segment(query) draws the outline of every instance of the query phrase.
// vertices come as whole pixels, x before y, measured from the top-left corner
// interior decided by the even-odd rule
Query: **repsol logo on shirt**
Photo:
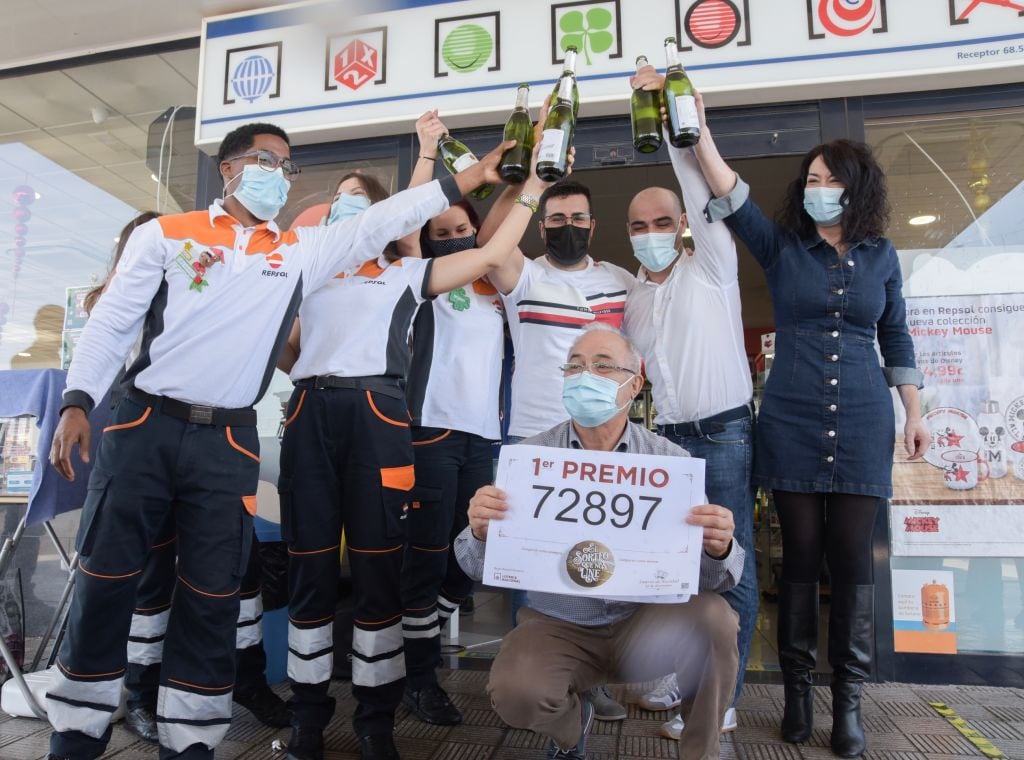
[[[262,276],[269,277],[287,278],[289,275],[287,271],[273,270],[262,270],[261,272]]]

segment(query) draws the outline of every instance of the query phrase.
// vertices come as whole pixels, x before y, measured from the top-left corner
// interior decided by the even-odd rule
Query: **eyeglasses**
[[[589,366],[589,370],[596,375],[605,376],[609,376],[617,371],[626,372],[632,375],[638,374],[634,370],[624,367],[618,366],[603,362],[592,362]],[[577,375],[588,369],[588,365],[581,363],[570,362],[560,366],[559,369],[563,372],[564,376],[569,377]]]
[[[567,216],[561,213],[554,214],[544,217],[544,226],[553,228],[562,227],[569,223],[577,227],[589,227],[594,219],[593,214],[582,212],[577,212]]]
[[[227,160],[231,161],[243,158],[256,157],[258,167],[266,171],[273,171],[280,167],[287,178],[293,179],[299,175],[301,171],[299,165],[289,159],[285,159],[280,157],[268,150],[261,149],[244,153]]]

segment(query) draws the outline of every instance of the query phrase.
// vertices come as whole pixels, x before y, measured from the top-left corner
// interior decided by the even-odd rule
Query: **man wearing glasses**
[[[249,554],[259,464],[255,404],[264,393],[302,297],[354,264],[368,247],[376,250],[413,231],[480,183],[498,181],[496,165],[504,144],[462,174],[401,192],[352,218],[333,225],[282,231],[274,222],[300,169],[291,161],[288,134],[272,124],[248,124],[226,135],[217,154],[225,192],[206,210],[160,217],[134,229],[106,292],[90,318],[70,368],[61,415],[49,459],[62,476],[73,480],[72,451],[76,445],[84,462],[91,454],[87,415],[108,388],[142,330],[141,352],[124,377],[125,393],[101,439],[76,542],[81,561],[57,673],[46,698],[51,725],[50,759],[90,760],[103,754],[110,737],[110,718],[119,703],[125,672],[126,648],[138,576],[167,516],[173,512],[178,555],[177,586],[167,621],[157,706],[161,758],[212,758],[230,723],[240,582]]]
[[[659,433],[706,461],[706,489],[709,500],[733,510],[737,539],[743,546],[752,546],[753,498],[751,483],[753,425],[752,387],[743,334],[736,246],[724,223],[711,223],[701,214],[712,196],[692,150],[667,147],[687,208],[695,212],[689,216],[682,212],[679,196],[665,188],[647,188],[636,195],[629,206],[627,226],[633,251],[641,266],[638,284],[627,305],[624,328],[641,351],[651,384]],[[741,580],[724,596],[740,617],[739,667],[733,702],[740,696],[759,603],[754,555],[749,552]],[[655,690],[641,698],[640,705],[653,711],[678,708],[682,696],[673,676],[668,676]],[[661,77],[649,66],[631,84],[661,86]],[[683,728],[678,714],[662,726],[662,734],[674,738]],[[682,238],[689,218],[695,251],[683,251]],[[736,729],[735,708],[729,707],[722,724],[723,732]]]
[[[683,604],[642,604],[531,591],[519,615],[519,624],[505,638],[491,669],[488,692],[498,716],[512,727],[532,730],[550,737],[547,757],[553,760],[583,760],[595,712],[587,690],[605,681],[634,682],[647,680],[673,671],[693,706],[677,752],[682,760],[718,758],[720,738],[718,726],[731,700],[737,664],[737,617],[718,593],[734,586],[742,571],[745,552],[733,538],[732,513],[722,506],[707,504],[694,507],[682,520],[702,527],[704,536],[699,592]],[[669,456],[688,456],[682,448],[628,420],[628,409],[643,384],[638,353],[619,331],[599,323],[587,327],[567,352],[568,360],[561,368],[563,413],[571,417],[522,443],[542,446]],[[470,499],[468,527],[455,538],[454,551],[462,569],[476,580],[481,579],[489,521],[501,519],[509,507],[501,490],[485,485]]]
[[[566,419],[566,414],[559,401],[560,376],[557,369],[581,329],[594,322],[602,322],[617,328],[621,325],[627,297],[636,280],[619,266],[591,259],[588,250],[597,224],[591,212],[590,189],[569,179],[550,187],[542,196],[539,203],[540,233],[546,249],[544,255],[530,260],[518,251],[503,268],[490,275],[491,282],[502,294],[515,353],[515,371],[512,378],[511,417],[508,433],[510,442],[544,431],[554,422]],[[481,231],[481,239],[485,241],[504,215],[500,208],[490,214]],[[518,188],[509,188],[500,201],[513,197]]]
[[[543,256],[529,260],[518,249],[505,266],[489,277],[502,295],[514,349],[515,365],[511,387],[511,411],[507,442],[514,443],[548,429],[553,422],[566,419],[566,412],[558,400],[562,379],[557,369],[581,329],[596,322],[619,328],[622,323],[627,298],[636,279],[622,268],[607,262],[598,262],[589,256],[589,246],[596,227],[589,188],[571,179],[550,187],[539,200],[540,234],[547,250]],[[627,712],[603,687],[596,687],[591,695],[599,720],[623,720]],[[504,217],[503,204],[511,202],[519,188],[509,187],[483,224],[479,238],[485,241]],[[522,592],[512,592],[513,622],[525,597]]]

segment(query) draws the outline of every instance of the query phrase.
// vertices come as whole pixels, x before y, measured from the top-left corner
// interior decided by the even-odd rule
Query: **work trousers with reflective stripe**
[[[461,569],[451,549],[452,540],[467,525],[469,500],[479,487],[493,481],[492,441],[464,431],[420,427],[413,430],[416,476],[415,496],[407,521],[407,545],[402,571],[402,590],[404,607],[403,628],[406,667],[409,689],[419,690],[436,682],[436,667],[440,657],[440,633],[450,616],[472,590],[473,582]]]
[[[81,559],[65,637],[57,662],[59,669],[47,694],[47,711],[54,730],[50,744],[51,754],[76,760],[92,760],[102,754],[110,738],[110,717],[119,704],[126,666],[126,651],[139,577],[171,514],[177,539],[177,590],[171,603],[164,644],[157,708],[161,758],[210,758],[230,725],[240,581],[248,558],[253,523],[245,505],[253,504],[258,478],[258,439],[255,427],[232,427],[192,424],[126,398],[115,409],[111,426],[104,431],[84,506],[76,545]]]
[[[169,524],[163,536],[152,549],[138,584],[127,649],[127,668],[125,686],[128,709],[144,707],[155,711],[157,699],[164,640],[175,583],[176,547],[173,524]],[[262,613],[261,582],[262,566],[257,538],[253,535],[248,565],[241,583],[239,615],[236,626],[236,693],[250,692],[265,685],[266,656],[262,644]]]
[[[325,728],[333,713],[335,701],[327,694],[333,666],[333,626],[338,594],[340,533],[345,529],[354,594],[354,625],[352,647],[352,692],[358,703],[352,722],[358,736],[392,731],[395,710],[401,698],[405,676],[400,579],[404,542],[404,521],[414,480],[413,456],[405,398],[374,391],[347,389],[317,389],[299,386],[289,404],[282,446],[280,483],[282,533],[289,546],[289,643],[288,672],[294,694],[290,702],[294,725]]]

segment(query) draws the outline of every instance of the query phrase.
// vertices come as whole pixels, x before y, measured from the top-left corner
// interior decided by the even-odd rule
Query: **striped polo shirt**
[[[563,377],[559,367],[565,363],[569,350],[584,327],[598,320],[619,329],[623,320],[627,296],[635,285],[635,277],[619,266],[587,258],[587,267],[576,272],[555,268],[545,255],[534,260],[526,259],[520,279],[512,291],[503,296],[515,353],[515,366],[512,382],[510,436],[527,436],[537,434],[568,418],[561,400]]]

